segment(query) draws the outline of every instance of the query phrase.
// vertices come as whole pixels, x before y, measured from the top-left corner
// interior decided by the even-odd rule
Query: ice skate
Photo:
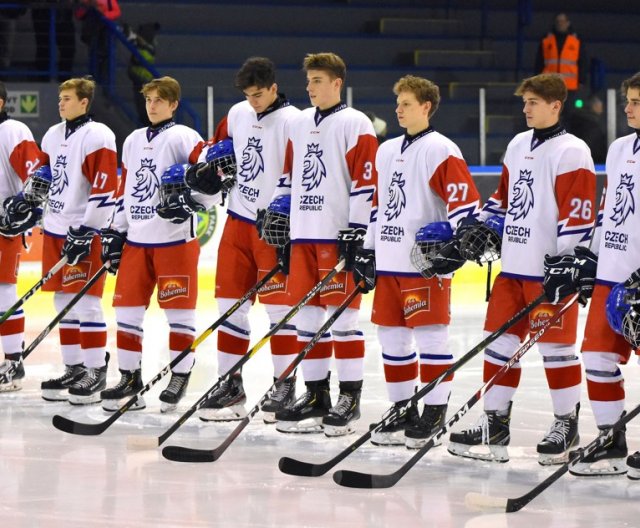
[[[540,465],[551,465],[562,464],[568,461],[568,457],[570,449],[577,447],[580,441],[578,430],[578,421],[580,405],[579,402],[576,407],[571,413],[561,416],[556,415],[553,424],[543,439],[537,446],[537,451],[539,455],[538,461]]]
[[[101,391],[106,388],[106,379],[109,357],[108,352],[106,358],[106,362],[104,366],[96,368],[86,368],[82,377],[69,386],[68,393],[69,393],[68,400],[71,405],[85,405],[97,403],[101,402]]]
[[[65,365],[65,372],[59,377],[48,380],[41,383],[42,397],[44,400],[53,402],[60,401],[68,401],[68,390],[69,386],[79,380],[85,374],[85,367],[81,364],[76,364],[74,365]]]
[[[263,405],[261,409],[263,414],[263,421],[268,424],[276,423],[275,413],[279,411],[291,406],[295,400],[295,395],[296,377],[294,376],[282,381],[276,384],[275,390]],[[275,383],[277,378],[273,378]]]
[[[331,402],[329,386],[329,377],[322,380],[306,382],[307,391],[299,398],[294,402],[292,406],[283,410],[276,412],[275,417],[277,421],[276,426],[277,430],[284,433],[321,433],[323,430],[322,419],[328,413],[331,408]]]
[[[120,370],[121,376],[120,381],[113,387],[106,389],[101,392],[102,406],[105,411],[113,412],[118,410],[125,399],[129,399],[140,391],[143,387],[141,375],[141,369],[133,371]],[[140,396],[129,410],[139,410],[144,409],[146,405],[142,396]]]
[[[455,433],[451,433],[448,449],[449,453],[458,456],[486,461],[507,462],[509,458],[507,447],[510,441],[510,425],[511,401],[505,415],[498,411],[489,411],[484,413],[477,424],[472,428]],[[480,445],[482,450],[473,450]]]
[[[626,461],[627,467],[627,477],[632,480],[640,480],[640,451],[636,451],[636,452],[628,456]]]
[[[236,421],[240,420],[246,416],[247,412],[245,408],[246,398],[246,394],[244,390],[242,377],[240,373],[235,373],[230,377],[223,381],[201,408],[199,412],[200,419],[204,421]]]
[[[0,365],[0,392],[11,392],[21,390],[22,386],[22,380],[25,376],[25,372],[21,354],[13,354],[8,356]]]
[[[384,427],[377,431],[372,431],[370,442],[374,445],[379,446],[405,446],[405,440],[404,432],[407,427],[417,422],[420,418],[418,410],[414,402],[409,407],[399,414],[397,420]],[[394,403],[393,407],[383,416],[383,419],[392,413],[406,406],[411,401],[407,399]],[[374,428],[378,423],[370,424],[370,429]]]
[[[445,422],[447,407],[446,403],[443,405],[425,405],[420,419],[416,422],[408,426],[405,430],[405,444],[408,449],[419,449],[424,446],[427,442],[435,433],[441,429]],[[441,445],[442,442],[439,438],[434,445]]]
[[[340,392],[337,402],[322,419],[322,423],[325,435],[329,437],[343,436],[355,432],[355,423],[360,417],[360,398],[362,387],[362,380],[358,381],[340,382]]]
[[[159,397],[161,404],[161,413],[169,413],[176,409],[178,404],[186,392],[191,372],[181,373],[172,372],[172,376],[166,389],[162,391]]]
[[[604,476],[625,474],[628,466],[624,463],[628,453],[627,447],[625,429],[613,433],[612,437],[602,446],[578,463],[570,465],[569,470],[570,473],[577,476]],[[608,427],[601,427],[600,436],[606,435],[609,429]]]

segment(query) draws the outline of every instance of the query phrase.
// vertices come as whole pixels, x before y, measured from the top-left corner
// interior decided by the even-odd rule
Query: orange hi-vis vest
[[[575,34],[568,34],[561,51],[558,50],[556,37],[553,33],[549,33],[542,41],[544,62],[544,66],[543,73],[557,73],[562,76],[568,90],[578,90],[578,62],[580,50],[580,41]]]

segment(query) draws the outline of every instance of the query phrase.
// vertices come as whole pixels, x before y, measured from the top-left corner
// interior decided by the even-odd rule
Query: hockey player
[[[291,119],[299,114],[299,110],[291,105],[284,94],[278,92],[274,65],[268,58],[252,57],[245,62],[236,74],[235,85],[247,99],[233,106],[218,126],[211,144],[227,138],[232,138],[237,163],[237,184],[229,192],[228,215],[220,243],[216,271],[216,297],[220,313],[224,313],[260,279],[276,266],[276,251],[259,238],[255,226],[258,211],[267,207],[272,197],[284,164],[288,126]],[[251,328],[248,315],[251,305],[246,302],[221,325],[218,334],[218,372],[221,377],[248,351]],[[247,414],[244,405],[246,398],[240,371],[220,386],[199,412],[202,420],[239,420]],[[260,301],[265,307],[273,326],[288,312],[287,299],[287,278],[285,273],[277,273],[258,293]],[[279,377],[292,360],[296,352],[295,327],[287,325],[270,339],[275,378]],[[275,412],[295,399],[295,376],[291,376],[279,384],[271,399],[262,407],[265,423],[275,422]],[[209,154],[205,149],[200,158]],[[286,261],[289,255],[281,254]],[[196,189],[205,190],[196,184]]]
[[[332,53],[307,54],[304,63],[307,79],[307,90],[313,107],[305,110],[291,122],[283,179],[276,190],[276,196],[291,193],[291,268],[289,283],[291,305],[295,304],[338,263],[339,256],[337,240],[340,230],[351,228],[347,238],[361,240],[370,217],[372,198],[377,178],[374,164],[377,142],[373,126],[367,116],[341,102],[341,91],[346,77],[346,67],[341,58]],[[288,408],[276,413],[277,429],[282,432],[323,432],[330,437],[353,432],[353,422],[360,417],[359,404],[363,378],[364,344],[362,332],[358,328],[359,296],[333,325],[333,344],[329,333],[316,344],[301,364],[307,391]],[[300,350],[320,328],[327,314],[333,311],[356,286],[350,273],[342,271],[294,318]],[[334,350],[340,389],[338,402],[332,408],[329,387],[329,364]],[[347,244],[344,252],[348,255],[355,246]]]
[[[173,121],[180,100],[181,90],[179,83],[171,77],[163,77],[146,83],[142,89],[151,126],[135,130],[127,137],[123,146],[122,171],[117,210],[111,226],[103,234],[103,260],[112,262],[118,270],[113,303],[116,312],[118,360],[121,378],[116,385],[102,392],[104,410],[117,410],[119,400],[130,397],[142,388],[141,367],[144,315],[156,286],[158,304],[163,309],[170,328],[169,347],[171,360],[192,344],[195,333],[195,311],[197,296],[197,267],[200,249],[195,234],[195,210],[209,208],[221,197],[199,197],[195,203],[188,194],[189,203],[176,202],[173,207],[160,208],[160,175],[164,180],[184,182],[184,168],[175,164],[187,164],[190,155],[203,141],[197,132]],[[160,396],[162,413],[172,411],[185,393],[194,361],[192,353],[173,368],[171,380]],[[134,408],[144,408],[145,402],[140,397]]]
[[[620,321],[623,314],[615,315],[620,308],[615,301],[616,293],[621,287],[614,288],[616,283],[625,282],[627,286],[637,291],[640,275],[637,270],[640,266],[640,213],[635,205],[640,178],[640,72],[622,82],[621,92],[626,101],[625,112],[628,124],[635,132],[614,141],[609,148],[606,161],[607,193],[598,218],[598,225],[594,236],[593,247],[599,249],[596,283],[588,314],[582,346],[582,356],[585,366],[588,393],[596,424],[601,434],[605,434],[624,412],[625,402],[624,378],[618,365],[627,363],[634,348],[607,324],[607,319]],[[589,476],[594,475],[624,474],[627,470],[624,459],[627,455],[625,430],[614,432],[611,440],[600,449],[569,469],[572,474]],[[640,452],[629,456],[629,478],[640,478]],[[624,298],[631,292],[622,287],[619,298],[622,305],[626,302]]]
[[[448,331],[450,320],[450,276],[423,278],[413,266],[410,257],[416,233],[423,226],[436,226],[435,222],[449,221],[453,231],[463,217],[478,215],[480,197],[459,148],[450,140],[436,131],[430,124],[440,102],[439,87],[429,80],[409,75],[402,78],[395,84],[393,90],[397,97],[396,113],[400,126],[406,130],[405,134],[381,145],[376,156],[378,179],[372,214],[363,249],[358,252],[354,272],[356,282],[363,280],[370,284],[377,282],[372,313],[382,351],[388,395],[395,406],[404,407],[414,392],[419,373],[421,383],[428,383],[452,365],[453,358],[447,347]],[[425,396],[422,415],[419,420],[413,405],[398,422],[372,434],[372,443],[379,445],[406,445],[411,448],[419,448],[444,422],[452,378],[447,378]],[[414,338],[420,357],[411,349]]]
[[[54,291],[54,305],[59,312],[101,266],[99,233],[110,221],[114,211],[117,182],[117,159],[114,133],[103,124],[95,122],[88,113],[95,92],[95,82],[85,78],[76,78],[63,82],[59,87],[59,112],[64,121],[51,127],[43,137],[42,148],[50,165],[53,177],[43,220],[44,233],[43,250],[43,274],[52,268],[62,255],[68,257],[67,265],[43,286],[43,291]],[[82,298],[60,323],[60,340],[65,370],[62,376],[41,383],[42,397],[49,401],[69,400],[71,404],[86,404],[100,401],[100,391],[105,388],[108,356],[106,352],[106,330],[101,303],[104,281],[103,276]]]
[[[499,187],[483,208],[480,218],[484,219],[493,214],[505,215],[504,232],[502,243],[502,272],[496,279],[491,293],[484,327],[485,335],[495,331],[507,320],[542,293],[543,266],[546,255],[564,255],[573,253],[574,247],[589,240],[593,223],[593,209],[595,194],[595,173],[589,149],[583,141],[566,132],[559,120],[567,92],[561,77],[555,74],[542,74],[523,80],[515,94],[522,97],[527,126],[533,129],[517,135],[507,146]],[[540,464],[560,463],[565,459],[569,448],[578,444],[578,420],[581,374],[579,360],[575,353],[578,305],[572,305],[558,323],[547,329],[538,342],[552,399],[555,418],[549,431],[537,446]],[[508,460],[511,402],[519,383],[521,370],[517,362],[484,396],[485,413],[476,427],[450,434],[449,452],[456,455],[504,462]],[[560,307],[563,297],[551,283],[545,286],[546,295],[553,304],[542,303],[531,312],[528,319],[515,324],[484,351],[484,380],[488,381],[510,358],[528,333],[536,333]],[[481,445],[489,446],[489,453],[483,453],[472,448]]]
[[[7,91],[4,83],[0,82],[0,200],[4,206],[4,213],[0,222],[0,281],[0,316],[17,301],[17,275],[23,239],[17,235],[34,226],[39,217],[20,192],[26,179],[37,169],[42,166],[44,156],[36,144],[29,128],[23,123],[10,118],[4,108],[7,100]],[[24,311],[19,309],[0,326],[0,336],[5,360],[0,366],[0,392],[20,390],[24,371],[22,360],[22,353],[24,342]],[[12,362],[16,369],[10,369]],[[13,370],[13,375],[7,374]]]

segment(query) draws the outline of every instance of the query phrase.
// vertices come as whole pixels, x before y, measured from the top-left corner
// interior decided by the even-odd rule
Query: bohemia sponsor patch
[[[62,274],[62,286],[68,286],[80,282],[86,282],[91,275],[91,262],[86,261],[82,261],[74,265],[65,265]]]
[[[541,305],[532,312],[529,319],[530,327],[530,332],[537,332],[543,327],[558,309],[559,311],[564,304],[560,303],[556,305]],[[562,329],[564,316],[560,320],[551,325],[550,328]]]
[[[347,285],[347,271],[342,271],[338,273],[321,289],[320,294],[322,296],[331,294],[336,293],[345,294]],[[322,272],[320,277],[324,278],[331,270],[319,270]]]
[[[404,304],[403,311],[405,320],[409,319],[420,312],[426,312],[430,311],[430,287],[420,288],[402,291],[404,298]]]
[[[288,278],[284,274],[278,273],[273,277],[262,287],[258,290],[258,294],[262,297],[266,297],[278,293],[285,293],[287,290]],[[261,278],[265,276],[269,271],[259,270],[259,277]]]
[[[167,302],[179,297],[189,297],[189,276],[160,276],[158,280],[158,302]]]

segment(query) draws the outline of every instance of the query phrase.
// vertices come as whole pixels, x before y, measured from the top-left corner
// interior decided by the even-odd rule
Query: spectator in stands
[[[0,9],[0,71],[9,69],[11,62],[13,48],[16,28],[16,19],[26,13],[27,7],[4,7]],[[12,2],[15,4],[25,4],[24,0]]]
[[[604,107],[602,100],[597,95],[592,95],[587,100],[585,108],[577,109],[569,115],[566,121],[566,127],[569,132],[584,140],[590,148],[593,160],[597,164],[605,163],[607,151],[607,136],[603,113]]]
[[[568,91],[566,108],[571,110],[577,97],[578,90],[586,84],[588,73],[588,64],[583,41],[576,34],[566,13],[559,13],[555,16],[553,28],[542,39],[536,56],[535,73],[557,73],[562,76]]]
[[[50,4],[50,7],[33,7],[31,11],[36,44],[36,50],[35,67],[40,72],[49,72],[49,60],[50,20],[53,12],[55,19],[55,33],[58,57],[58,81],[63,82],[71,77],[75,52],[75,29],[73,21],[73,0],[44,0],[37,5]],[[39,75],[36,80],[48,80],[50,77]]]

